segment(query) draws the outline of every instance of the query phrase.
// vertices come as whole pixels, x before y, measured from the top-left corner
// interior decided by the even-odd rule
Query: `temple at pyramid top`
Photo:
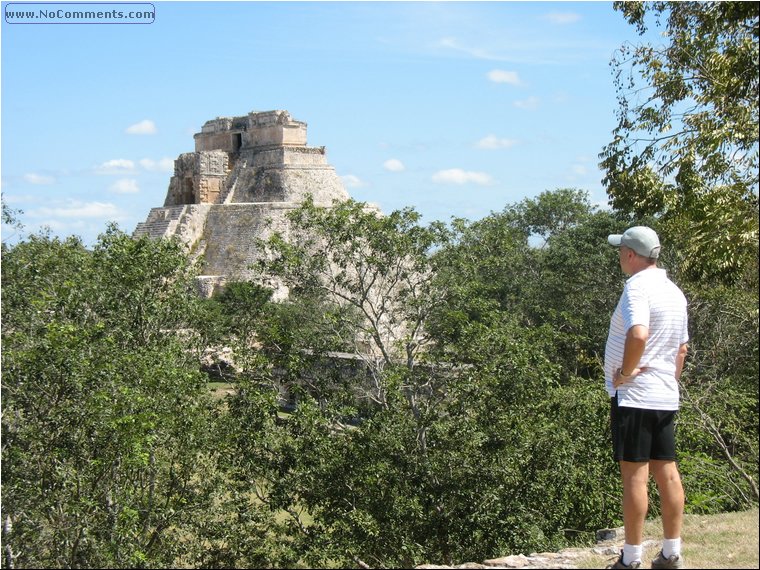
[[[232,153],[237,152],[242,148],[258,148],[272,146],[305,146],[307,125],[303,122],[294,120],[287,111],[269,111],[267,112],[252,112],[247,115],[238,117],[220,117],[206,122],[203,126],[201,132],[194,135],[196,151],[221,150]]]
[[[175,169],[164,203],[166,207],[190,204],[207,204],[286,201],[301,201],[307,191],[312,193],[316,202],[329,204],[334,199],[346,199],[347,195],[333,168],[326,162],[325,147],[306,147],[307,124],[294,120],[288,112],[281,111],[252,112],[245,116],[217,118],[206,122],[199,133],[194,134],[195,152],[181,154],[175,162]],[[283,171],[300,171],[304,176],[285,176]]]

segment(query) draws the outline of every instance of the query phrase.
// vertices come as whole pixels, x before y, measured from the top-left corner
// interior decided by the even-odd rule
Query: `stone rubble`
[[[417,570],[437,570],[464,569],[473,570],[486,569],[490,570],[507,569],[573,569],[580,568],[577,564],[579,560],[595,555],[609,557],[611,564],[619,554],[622,548],[623,538],[623,528],[604,529],[597,532],[597,545],[589,548],[569,548],[556,552],[533,553],[529,555],[519,554],[485,560],[481,563],[473,562],[468,562],[451,566],[431,564],[416,565]],[[655,545],[656,541],[647,540],[643,542],[645,548]]]

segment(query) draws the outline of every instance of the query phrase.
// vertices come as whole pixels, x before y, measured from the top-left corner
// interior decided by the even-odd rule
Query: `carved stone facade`
[[[175,172],[170,181],[164,207],[192,204],[216,203],[229,175],[229,154],[221,150],[214,150],[181,154],[175,162]]]
[[[256,238],[265,239],[275,231],[287,232],[286,213],[311,195],[317,205],[325,206],[350,198],[333,168],[327,163],[325,147],[306,147],[306,123],[294,120],[287,111],[254,112],[238,117],[221,117],[206,122],[199,133],[195,134],[195,151],[181,154],[176,160],[163,207],[152,209],[145,222],[138,224],[133,236],[149,235],[154,238],[178,236],[203,264],[201,283],[204,294],[209,294],[227,279],[245,279],[251,276],[250,266],[260,255],[255,246]]]

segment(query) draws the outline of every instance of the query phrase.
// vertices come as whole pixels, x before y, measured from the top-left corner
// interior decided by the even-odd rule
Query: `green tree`
[[[14,209],[8,206],[4,200],[1,200],[2,212],[2,224],[13,230],[15,236],[23,227],[23,225],[17,217],[24,212],[20,210]],[[4,244],[9,237],[3,237],[3,242]]]
[[[563,529],[596,529],[617,505],[611,483],[595,494],[611,466],[603,433],[608,404],[601,388],[592,390],[553,361],[555,332],[548,323],[536,323],[522,311],[532,299],[522,299],[534,268],[539,250],[528,245],[529,235],[545,231],[549,243],[582,224],[589,206],[582,195],[568,191],[511,209],[502,217],[469,226],[464,220],[456,221],[461,243],[448,245],[449,233],[442,228],[419,228],[411,210],[382,217],[351,202],[332,211],[306,208],[293,215],[298,228],[289,244],[276,239],[269,244],[277,254],[270,265],[298,297],[310,290],[354,308],[343,322],[355,325],[346,329],[387,346],[370,375],[383,390],[374,411],[348,427],[334,408],[305,394],[277,440],[266,444],[277,451],[254,463],[267,474],[269,501],[278,496],[279,508],[306,507],[311,518],[297,541],[303,559],[320,566],[325,563],[408,566],[431,560],[451,561],[556,546],[568,540]],[[399,335],[372,323],[376,305],[390,312]],[[409,330],[423,332],[408,359]],[[562,506],[550,517],[543,508],[547,500]],[[243,425],[239,429],[245,442],[256,440]],[[607,246],[604,238],[589,242],[599,250]],[[326,313],[321,310],[309,320],[320,321]],[[255,410],[243,400],[234,406]],[[551,477],[558,467],[567,477]],[[383,305],[372,304],[383,295]],[[601,223],[595,232],[607,231]]]
[[[196,355],[187,349],[186,323],[193,310],[192,273],[178,243],[133,239],[111,227],[89,252],[76,237],[60,240],[42,234],[3,251],[2,360],[2,450],[3,482],[2,511],[6,521],[4,567],[172,567],[183,545],[172,537],[208,505],[215,470],[209,468],[208,444],[210,405]]]
[[[363,204],[349,200],[329,208],[321,208],[308,201],[288,215],[291,226],[288,241],[276,234],[267,244],[272,257],[263,270],[277,276],[295,295],[323,299],[333,307],[330,317],[334,324],[330,333],[338,345],[349,347],[356,355],[363,355],[373,374],[373,385],[368,395],[381,406],[387,406],[385,391],[380,375],[382,370],[399,366],[412,371],[430,339],[425,324],[433,308],[440,300],[434,293],[430,252],[447,240],[446,228],[438,222],[426,227],[418,226],[419,214],[409,209],[382,215]],[[412,407],[415,396],[410,392]]]
[[[687,287],[686,293],[690,303],[691,338],[688,358],[682,380],[682,403],[680,439],[683,443],[683,459],[689,510],[693,512],[718,512],[744,509],[758,502],[758,394],[759,354],[757,292],[737,286],[730,287],[715,284]]]
[[[599,371],[600,349],[604,345],[611,312],[620,292],[612,285],[622,281],[616,258],[607,244],[607,235],[619,231],[620,223],[610,212],[597,211],[584,192],[572,189],[557,189],[506,207],[503,211],[471,224],[458,223],[455,244],[438,253],[439,278],[446,297],[432,327],[448,345],[457,344],[457,333],[470,323],[479,322],[487,326],[491,318],[505,312],[516,315],[523,327],[549,326],[554,332],[554,359],[562,364],[566,373],[587,376]]]
[[[591,205],[587,192],[571,188],[560,188],[552,191],[542,192],[536,199],[525,199],[513,208],[516,215],[516,223],[527,231],[534,237],[541,237],[545,246],[552,236],[560,235],[565,231],[583,224],[593,213],[595,208]]]
[[[615,210],[636,215],[661,215],[661,230],[668,236],[683,236],[681,265],[695,278],[718,278],[731,282],[741,278],[758,255],[758,11],[747,2],[656,2],[615,2],[615,7],[641,33],[664,20],[666,45],[624,45],[612,62],[618,94],[618,124],[613,132],[614,137],[601,154],[606,186]]]

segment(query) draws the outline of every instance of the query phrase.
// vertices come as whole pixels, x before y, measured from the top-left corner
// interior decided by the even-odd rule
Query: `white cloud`
[[[482,149],[495,149],[510,148],[516,144],[517,144],[517,141],[513,139],[499,138],[492,134],[491,134],[479,140],[476,146]]]
[[[572,164],[568,168],[568,172],[565,177],[569,182],[575,182],[580,179],[584,179],[591,175],[594,170],[594,162],[589,156],[578,156]]]
[[[28,173],[23,176],[25,181],[31,184],[38,185],[49,185],[54,184],[56,180],[53,176],[42,175],[34,173]]]
[[[526,99],[520,100],[514,102],[514,106],[520,109],[527,110],[534,110],[538,108],[539,104],[539,98],[532,96]]]
[[[593,203],[592,205],[599,209],[603,211],[612,211],[612,208],[609,199],[604,199],[606,200],[599,200]]]
[[[505,83],[517,86],[524,84],[519,77],[517,72],[495,69],[488,72],[487,76],[490,81],[497,83]]]
[[[119,212],[116,206],[110,203],[92,202],[83,202],[71,200],[64,205],[57,207],[43,207],[28,211],[28,216],[37,217],[68,218],[96,218],[100,217],[112,219],[118,216]]]
[[[387,160],[383,163],[383,167],[387,170],[393,172],[399,172],[405,170],[405,165],[399,160],[394,158]]]
[[[105,162],[95,168],[95,171],[100,174],[119,174],[132,173],[135,169],[135,165],[133,161],[126,159],[114,159]]]
[[[155,134],[157,130],[156,126],[153,121],[146,119],[127,127],[128,128],[124,131],[128,134],[141,135],[150,135]]]
[[[581,164],[575,164],[571,166],[571,170],[574,175],[585,176],[589,172],[587,167],[585,165]]]
[[[498,56],[486,50],[479,48],[475,48],[464,45],[455,38],[450,37],[440,38],[437,44],[440,47],[460,52],[477,59],[488,60],[503,60],[504,58]]]
[[[358,188],[366,186],[366,183],[356,176],[351,174],[341,176],[342,181],[347,188]]]
[[[43,202],[39,194],[17,194],[3,194],[2,199],[8,205],[21,205],[26,207],[30,204],[39,203]],[[6,186],[5,180],[3,186]]]
[[[114,175],[135,174],[138,170],[138,166],[146,171],[155,172],[173,172],[174,168],[174,160],[169,158],[162,158],[158,160],[147,158],[142,158],[136,164],[133,160],[127,159],[115,159],[109,160],[101,164],[94,168],[94,172],[98,174]]]
[[[55,219],[41,220],[38,225],[41,228],[49,228],[50,230],[62,233],[70,234],[87,228],[89,224],[81,220],[69,220],[63,221]]]
[[[170,158],[163,158],[157,161],[152,159],[144,158],[139,161],[140,166],[146,170],[150,171],[169,172],[174,172],[174,160]]]
[[[493,182],[492,177],[486,173],[473,171],[467,171],[460,169],[448,169],[436,172],[432,177],[433,182],[444,184],[454,184],[461,185],[471,183],[482,185],[487,185]]]
[[[140,190],[138,186],[137,181],[133,179],[124,178],[118,180],[109,187],[109,190],[114,193],[125,194],[138,193]]]
[[[554,24],[564,25],[573,23],[577,22],[581,20],[581,16],[577,13],[567,12],[562,13],[558,12],[553,12],[545,15],[544,19]]]

